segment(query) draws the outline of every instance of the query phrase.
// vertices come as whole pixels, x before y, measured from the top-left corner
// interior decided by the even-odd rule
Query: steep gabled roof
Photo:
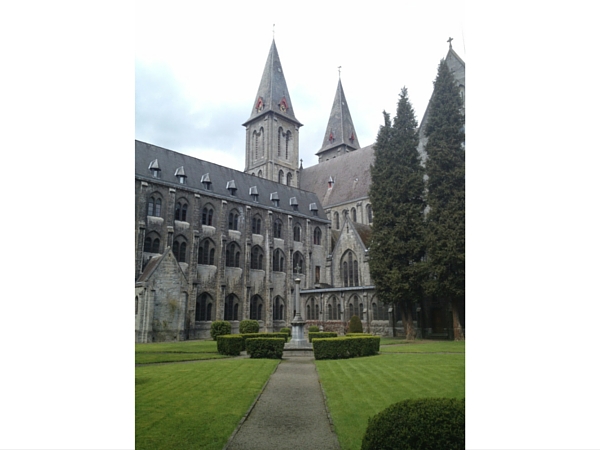
[[[338,245],[344,245],[339,243],[341,235],[345,232],[346,226],[351,234],[356,237],[358,242],[362,245],[363,251],[369,248],[371,236],[371,227],[368,225],[359,224],[354,222],[350,219],[350,215],[347,215],[344,219],[340,230],[331,230],[332,244],[332,254],[335,254]],[[340,247],[343,249],[346,247]]]
[[[368,197],[368,193],[371,182],[370,166],[374,163],[374,153],[373,144],[349,153],[341,157],[333,158],[302,170],[300,180],[302,189],[315,193],[324,208]],[[333,178],[333,186],[329,188],[329,178]]]
[[[245,125],[254,119],[270,112],[274,112],[291,120],[301,126],[303,125],[296,119],[283,71],[281,62],[273,39],[258,90],[249,119],[242,125]]]
[[[348,106],[340,79],[337,88],[323,142],[321,149],[316,154],[318,155],[334,148],[344,145],[353,150],[360,148],[360,146],[354,127]]]
[[[175,257],[170,247],[168,247],[163,254],[152,257],[145,267],[142,273],[139,277],[136,283],[144,283],[149,281],[153,275],[163,262],[166,258],[171,257],[175,260]],[[179,275],[186,279],[185,274],[177,262],[175,263],[179,269]]]

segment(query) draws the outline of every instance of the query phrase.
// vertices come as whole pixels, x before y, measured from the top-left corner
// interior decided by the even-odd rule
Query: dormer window
[[[230,194],[233,196],[237,195],[236,194],[237,186],[236,188],[235,181],[233,180],[227,182],[226,189],[229,190]]]
[[[296,197],[291,197],[289,203],[290,201],[290,205],[294,211],[298,211],[298,203]]]
[[[150,163],[149,167],[148,167],[151,172],[153,177],[157,178],[161,178],[160,176],[160,172],[161,170],[158,163],[158,159],[156,159]]]
[[[206,190],[211,190],[211,182],[209,174],[208,173],[203,175],[202,174],[201,182],[204,186]]]
[[[275,192],[270,194],[270,199],[272,202],[273,206],[279,207],[279,197],[277,192]]]
[[[334,181],[332,177],[330,177],[328,181],[328,189],[331,189],[333,187],[334,183]]]
[[[185,184],[187,176],[185,175],[183,166],[182,166],[175,170],[175,176],[178,180],[180,184]]]
[[[313,216],[318,216],[318,208],[316,203],[311,203],[309,206],[309,210],[312,212]]]
[[[258,193],[257,186],[252,186],[254,187],[250,187],[249,193],[252,197],[253,201],[258,202]]]

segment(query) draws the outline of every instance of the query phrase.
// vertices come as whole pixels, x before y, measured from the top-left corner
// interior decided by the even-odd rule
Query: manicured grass
[[[170,342],[135,344],[135,352],[176,352],[199,353],[217,353],[217,342],[212,340],[189,340],[191,341]]]
[[[423,353],[419,354],[389,354],[343,360],[321,360],[315,361],[321,382],[327,398],[327,402],[338,438],[343,450],[360,450],[363,435],[367,427],[368,419],[392,404],[408,398],[447,397],[463,398],[465,394],[465,354],[444,353],[436,354]],[[410,345],[397,345],[403,348],[416,348],[422,346],[417,344]],[[433,343],[421,345],[436,345]]]
[[[266,382],[277,366],[280,360],[260,359],[226,359],[221,360],[184,364],[150,365],[136,367],[136,416],[135,422],[136,448],[146,450],[190,449],[194,448],[211,449],[221,449]]]
[[[217,345],[216,341],[208,340],[201,340],[197,341],[192,341],[159,343],[135,344],[135,363],[140,364],[181,361],[213,359],[226,358],[227,356],[217,354]]]
[[[386,345],[382,343],[380,346],[380,353],[404,353],[406,352],[413,353],[465,353],[465,341],[441,341],[419,340],[413,341],[409,344],[405,344],[412,341],[409,341],[402,340],[394,345],[390,343]]]

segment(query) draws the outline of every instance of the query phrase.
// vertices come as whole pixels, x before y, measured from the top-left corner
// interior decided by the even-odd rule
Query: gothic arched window
[[[290,172],[288,172],[287,177],[287,185],[290,186],[292,185],[292,173]]]
[[[187,245],[184,238],[181,236],[179,236],[174,240],[172,250],[175,257],[178,262],[186,262],[186,255]]]
[[[252,234],[261,234],[261,217],[258,215],[257,215],[252,218]]]
[[[231,242],[226,248],[226,256],[225,267],[240,267],[240,259],[241,251],[239,246],[235,242]]]
[[[281,238],[282,236],[282,221],[278,219],[276,219],[273,223],[273,234],[275,238]]]
[[[195,321],[210,321],[213,319],[212,314],[212,307],[213,303],[212,298],[208,293],[205,292],[197,296],[196,305]]]
[[[359,284],[358,262],[356,257],[352,251],[348,251],[342,256],[341,263],[341,274],[343,282],[344,287],[358,286]]]
[[[293,233],[293,240],[297,242],[300,242],[301,240],[301,228],[299,224],[295,224],[294,226]]]
[[[264,253],[260,246],[253,246],[251,252],[251,269],[259,270],[263,270],[263,265]]]
[[[212,226],[213,220],[213,213],[214,211],[212,205],[209,204],[204,207],[202,211],[202,225]]]
[[[321,245],[321,239],[322,233],[320,228],[318,227],[316,227],[314,231],[314,235],[313,242],[314,245]]]
[[[293,273],[302,274],[304,273],[303,267],[304,265],[304,259],[301,253],[297,251],[293,255]]]
[[[238,320],[239,301],[235,294],[229,294],[226,298],[224,305],[224,320]]]
[[[214,243],[208,238],[202,241],[199,247],[198,252],[198,264],[205,265],[214,265],[215,247]]]
[[[230,230],[238,230],[238,225],[239,215],[236,211],[232,211],[229,213],[228,228]]]
[[[258,295],[254,295],[251,299],[250,304],[250,319],[253,320],[262,320],[262,316],[263,304],[262,298]]]
[[[175,220],[182,221],[186,221],[187,215],[187,211],[188,205],[184,201],[180,201],[176,203],[175,212]]]
[[[285,257],[283,251],[279,249],[276,249],[273,254],[272,269],[273,271],[278,272],[285,272]]]
[[[336,230],[338,230],[340,229],[340,225],[339,214],[340,213],[336,212],[334,214],[334,225]]]

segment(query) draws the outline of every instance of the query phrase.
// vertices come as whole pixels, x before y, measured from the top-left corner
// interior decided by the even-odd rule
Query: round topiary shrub
[[[217,337],[223,335],[227,335],[231,333],[231,326],[230,322],[226,321],[212,321],[211,327],[210,334],[213,340],[217,340]]]
[[[360,319],[357,315],[353,315],[350,320],[349,322],[348,333],[363,333],[363,329],[361,320]]]
[[[243,334],[250,333],[258,333],[259,331],[259,325],[258,321],[254,320],[242,320],[239,325],[239,333]]]
[[[465,399],[433,398],[406,400],[392,405],[370,419],[362,443],[361,450],[401,450],[424,449],[437,449],[452,450],[465,448]]]
[[[309,325],[308,331],[311,332],[318,332],[320,331],[318,326],[314,325],[310,326]]]

